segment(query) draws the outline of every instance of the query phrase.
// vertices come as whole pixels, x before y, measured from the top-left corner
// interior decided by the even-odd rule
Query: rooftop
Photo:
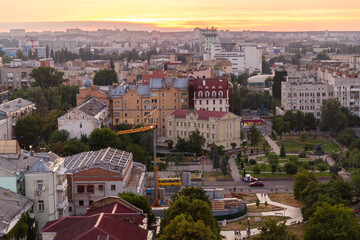
[[[9,101],[0,105],[0,111],[7,113],[13,112],[18,110],[24,107],[30,106],[30,105],[34,104],[33,102],[26,100],[22,98],[18,98],[11,101]]]
[[[197,115],[199,120],[209,120],[209,118],[219,118],[219,119],[225,116],[229,112],[211,111],[202,110],[182,109],[178,109],[171,114],[175,116],[175,118],[186,118],[187,115],[191,113],[193,113]]]
[[[26,212],[33,205],[33,201],[23,196],[10,191],[6,189],[0,187],[0,235],[3,235],[3,233],[6,233],[12,229],[8,229],[10,222],[20,213],[24,211]]]
[[[79,106],[77,108],[83,112],[93,117],[103,110],[103,109],[107,107],[107,105],[98,99],[94,97],[92,97],[92,98],[85,102]]]
[[[81,168],[98,167],[102,167],[114,171],[118,172],[122,172],[125,167],[129,164],[132,159],[132,153],[127,152],[113,148],[109,148],[103,149],[97,151],[93,151],[85,152],[70,156],[65,158],[65,168],[67,168],[69,172],[75,172]]]

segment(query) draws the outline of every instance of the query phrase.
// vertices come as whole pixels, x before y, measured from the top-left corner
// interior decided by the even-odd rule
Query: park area
[[[322,136],[320,135],[315,138],[313,137],[302,138],[301,135],[284,135],[283,134],[282,139],[277,140],[276,142],[278,146],[284,145],[285,149],[287,153],[297,153],[301,151],[304,151],[304,146],[311,145],[313,146],[320,143],[323,146],[325,153],[337,152],[341,150],[341,147],[339,146],[327,137],[326,136]]]

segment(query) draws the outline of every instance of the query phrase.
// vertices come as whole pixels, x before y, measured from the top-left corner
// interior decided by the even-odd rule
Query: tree
[[[23,118],[18,120],[16,126],[15,131],[16,137],[19,142],[20,146],[22,146],[27,149],[28,149],[29,145],[37,145],[38,140],[38,136],[40,136],[40,132],[41,122],[40,118],[34,115],[35,114],[31,114]]]
[[[290,123],[288,122],[284,122],[284,120],[282,116],[276,116],[273,120],[272,129],[277,133],[275,134],[279,135],[281,139],[284,132],[285,134],[286,130],[286,125],[288,125],[289,127]]]
[[[156,239],[163,240],[169,240],[198,239],[207,239],[212,240],[218,239],[211,230],[210,226],[205,225],[204,221],[200,220],[195,222],[190,215],[180,214],[175,217],[161,232],[159,237]]]
[[[341,105],[339,101],[336,99],[328,99],[323,101],[321,109],[321,129],[325,131],[329,131],[333,132],[337,134],[338,133],[342,130],[346,128],[347,124],[347,121],[346,116],[340,109]]]
[[[285,78],[287,76],[287,72],[285,71],[276,71],[275,74],[273,82],[272,89],[273,97],[276,99],[281,100],[281,83],[286,81]]]
[[[164,211],[164,216],[161,222],[161,229],[166,229],[169,224],[174,221],[175,218],[181,214],[188,215],[186,216],[191,216],[195,223],[200,220],[203,221],[205,225],[209,227],[212,233],[215,237],[213,238],[215,239],[221,240],[220,229],[214,218],[212,213],[211,206],[205,202],[199,199],[193,199],[191,202],[189,197],[185,196],[180,196],[174,201],[170,202],[170,207]],[[177,234],[176,230],[173,234]],[[160,234],[162,236],[163,230]]]
[[[118,81],[116,72],[112,69],[111,70],[105,69],[104,69],[95,73],[93,80],[94,85],[98,85],[103,86],[112,85],[113,83],[117,83]]]
[[[116,148],[120,148],[121,144],[121,142],[118,136],[115,132],[108,128],[103,128],[101,129],[97,129],[93,130],[89,137],[89,144],[90,150],[94,151],[109,147]]]
[[[49,47],[50,46],[46,45],[46,58],[49,58]]]
[[[50,58],[54,59],[55,57],[53,49],[51,49],[50,54]]]
[[[311,217],[307,225],[305,235],[306,240],[316,239],[321,240],[344,240],[342,239],[353,240],[360,239],[360,227],[352,209],[341,204],[337,205],[331,205],[325,202],[322,206],[318,207],[313,217]]]
[[[115,68],[115,67],[112,57],[110,60],[110,66],[113,71]]]
[[[287,162],[286,162],[284,166],[285,168],[285,172],[289,174],[296,174],[298,170],[298,167],[296,163],[289,161]]]
[[[250,129],[249,134],[249,138],[251,146],[256,146],[260,140],[261,136],[261,133],[257,130],[255,126],[253,125]]]
[[[214,169],[218,170],[216,169],[220,168],[220,159],[218,151],[218,148],[215,144],[211,149],[211,150],[209,158],[213,160],[213,169]]]
[[[36,48],[33,55],[33,59],[37,59],[36,60],[38,59],[38,51]]]
[[[312,60],[330,60],[330,58],[325,52],[321,52],[317,54],[317,56]]]
[[[220,165],[221,170],[224,175],[227,175],[228,171],[228,159],[225,157],[224,156],[221,162],[221,167]]]
[[[288,231],[287,227],[284,222],[278,224],[276,220],[267,220],[269,221],[265,221],[263,225],[259,228],[260,230],[260,234],[256,235],[253,240],[297,240],[296,236],[292,234]]]
[[[9,56],[5,54],[5,55],[2,56],[2,62],[3,64],[10,63],[12,60],[13,59]]]
[[[279,156],[273,153],[269,153],[267,156],[267,157],[269,164],[272,168],[272,172],[275,172],[278,166],[279,162]]]
[[[180,152],[188,152],[189,150],[189,145],[187,140],[186,142],[186,139],[178,137],[176,145],[177,150]]]
[[[317,144],[314,146],[314,155],[316,156],[320,156],[324,155],[324,150],[321,143]]]
[[[136,144],[131,144],[127,146],[126,150],[127,152],[131,152],[133,155],[134,161],[139,162],[145,164],[147,164],[147,156],[148,154],[146,150],[142,147]]]
[[[282,143],[280,150],[280,157],[286,157],[286,154],[285,147]]]
[[[237,145],[237,144],[233,142],[231,143],[232,149],[235,149]]]
[[[303,125],[304,123],[304,128],[306,131],[315,130],[316,130],[316,121],[315,117],[313,113],[306,113],[304,116]]]
[[[197,153],[195,154],[199,155],[203,153],[203,147],[205,143],[205,138],[201,135],[199,130],[197,129],[193,131],[189,134],[189,142],[190,152]]]
[[[187,187],[180,189],[182,190],[175,193],[175,194],[171,196],[171,201],[175,201],[181,196],[189,197],[189,200],[192,201],[195,199],[198,199],[203,201],[209,205],[210,206],[211,206],[211,202],[209,198],[206,194],[206,192],[203,188],[197,187],[193,187]]]
[[[84,143],[79,140],[75,139],[71,139],[70,141],[63,146],[63,151],[62,155],[65,156],[69,156],[84,152],[90,151],[90,149],[88,145]]]
[[[306,196],[305,196],[303,191],[311,184],[313,183],[317,184],[318,183],[316,178],[314,174],[311,173],[306,170],[302,170],[295,175],[293,188],[295,199],[299,200],[303,200]]]
[[[304,128],[304,113],[300,111],[297,111],[294,116],[294,131],[298,131],[300,133]]]
[[[256,199],[256,206],[259,207],[260,205],[260,200],[258,199]]]
[[[147,214],[148,220],[148,228],[150,229],[152,225],[153,224],[154,224],[156,220],[148,201],[144,196],[137,195],[131,192],[121,192],[123,193],[119,193],[118,196],[136,207],[142,210],[143,210],[144,213]]]
[[[360,198],[360,172],[359,170],[355,170],[357,171],[352,172],[352,176],[351,183],[352,190],[354,197]]]
[[[61,83],[68,81],[63,78],[64,74],[65,73],[56,70],[56,69],[48,67],[40,67],[32,69],[34,70],[28,75],[35,80],[32,84],[33,88],[38,86],[42,88],[59,87]]]
[[[18,59],[27,60],[27,55],[26,57],[22,50],[18,50],[16,53],[16,58]]]
[[[64,143],[67,142],[70,134],[67,130],[55,130],[55,131],[51,133],[49,137],[49,141],[47,141],[51,144],[52,143],[60,142]]]

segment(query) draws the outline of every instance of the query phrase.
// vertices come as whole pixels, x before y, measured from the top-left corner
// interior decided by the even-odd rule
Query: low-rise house
[[[0,105],[0,139],[8,139],[6,140],[13,139],[15,136],[15,127],[18,120],[32,113],[36,108],[34,103],[25,99],[19,98],[16,99],[11,101],[9,101],[4,103]]]
[[[89,211],[83,216],[71,216],[48,222],[41,231],[43,240],[53,240],[94,239],[125,240],[131,239],[134,240],[149,240],[154,238],[152,232],[147,230],[146,227],[147,218],[143,211],[122,199],[118,197],[110,197],[108,198],[103,198],[91,204]]]
[[[109,147],[101,150],[80,153],[66,158],[65,162],[65,166],[68,170],[67,177],[69,184],[68,194],[71,204],[69,210],[71,215],[81,215],[85,213],[87,209],[94,201],[107,196],[116,196],[119,192],[128,191],[134,192],[136,194],[142,195],[144,190],[145,176],[146,167],[142,164],[133,161],[133,157],[132,153],[127,152]]]
[[[70,134],[69,138],[76,138],[80,139],[82,134],[83,135],[89,136],[93,130],[101,127],[108,126],[109,122],[109,118],[108,105],[98,99],[93,97],[62,116],[58,118],[58,130],[67,130]]]
[[[11,231],[17,224],[21,218],[23,214],[27,213],[32,207],[34,203],[33,201],[23,196],[4,188],[0,187],[0,239],[5,239],[3,235],[11,235]]]
[[[166,118],[167,130],[166,134],[167,138],[167,142],[171,145],[176,145],[178,137],[183,138],[188,138],[191,132],[197,129],[199,130],[201,135],[205,138],[206,142],[204,147],[208,149],[210,145],[215,144],[219,146],[221,145],[228,149],[232,149],[231,143],[236,143],[236,146],[240,146],[240,131],[241,117],[238,116],[230,112],[223,112],[215,111],[178,109]]]

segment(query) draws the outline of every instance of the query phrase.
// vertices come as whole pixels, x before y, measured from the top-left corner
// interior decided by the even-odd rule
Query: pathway
[[[264,204],[266,200],[268,202],[267,203],[272,205],[275,206],[283,208],[284,210],[275,211],[267,212],[257,212],[249,213],[248,216],[274,216],[279,215],[283,216],[290,217],[286,222],[285,224],[287,225],[291,225],[291,223],[295,221],[298,222],[302,222],[302,217],[301,208],[299,208],[293,207],[288,205],[273,201],[269,198],[267,194],[264,194],[266,195],[259,193],[256,194],[261,204]],[[221,231],[221,234],[226,238],[224,239],[232,240],[237,239],[242,239],[238,236],[235,236],[234,231]],[[260,232],[258,228],[257,228],[249,230],[251,231],[251,235],[255,235],[260,233],[258,232]],[[241,236],[247,236],[247,234],[245,230],[241,231]],[[248,204],[248,206],[254,205],[256,203],[251,203],[253,204]]]
[[[232,177],[236,183],[237,180],[237,182],[241,181],[241,177],[239,173],[239,171],[234,158],[232,155],[229,160],[229,164],[231,172]]]
[[[271,151],[278,155],[280,155],[280,149],[279,147],[274,140],[273,140],[267,135],[264,136],[264,137],[267,142],[268,142],[271,147]]]

